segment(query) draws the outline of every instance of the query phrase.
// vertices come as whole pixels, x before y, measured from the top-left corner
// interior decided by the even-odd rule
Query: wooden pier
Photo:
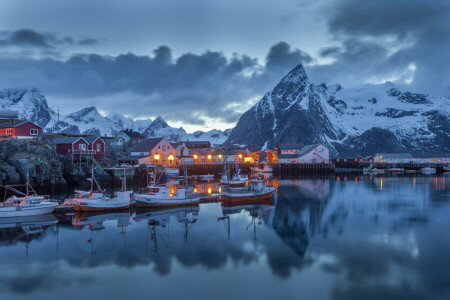
[[[335,164],[325,164],[318,163],[314,164],[273,164],[273,174],[276,175],[296,174],[307,173],[314,173],[325,174],[334,173],[335,169]]]

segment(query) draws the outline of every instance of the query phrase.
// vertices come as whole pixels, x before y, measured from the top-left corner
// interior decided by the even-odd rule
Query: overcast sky
[[[379,83],[389,80],[410,90],[450,97],[450,1],[434,0],[342,0],[338,1],[314,0],[295,1],[291,0],[264,1],[256,0],[225,1],[175,0],[154,1],[120,0],[49,0],[31,1],[1,0],[0,5],[0,88],[13,87],[37,87],[44,93],[51,107],[69,113],[94,104],[104,114],[115,111],[134,118],[162,116],[172,125],[182,125],[188,130],[232,127],[242,112],[249,108],[287,72],[299,63],[303,63],[312,82],[341,83],[344,87],[368,83]]]

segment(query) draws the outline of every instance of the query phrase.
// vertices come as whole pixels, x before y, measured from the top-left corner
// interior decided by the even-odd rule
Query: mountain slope
[[[450,124],[448,119],[450,99],[401,91],[391,83],[376,85],[366,85],[352,89],[343,89],[340,85],[328,86],[324,84],[317,85],[310,82],[302,65],[298,65],[277,84],[274,89],[266,93],[263,98],[242,116],[227,141],[228,144],[244,144],[255,150],[268,147],[273,148],[281,142],[322,143],[328,146],[333,154],[346,155],[368,155],[383,151],[437,152],[450,151]]]

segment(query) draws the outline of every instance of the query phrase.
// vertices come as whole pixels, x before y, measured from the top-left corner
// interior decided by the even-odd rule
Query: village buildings
[[[127,145],[135,145],[145,139],[145,138],[141,133],[134,131],[131,129],[124,129],[126,130],[121,130],[115,137],[114,144],[118,146]]]
[[[277,148],[279,152],[278,155],[278,162],[282,164],[299,164],[303,163],[307,164],[318,163],[329,163],[329,149],[321,144],[316,144],[301,146],[301,144],[287,144],[289,146],[285,146],[286,144],[282,144]]]
[[[100,160],[105,158],[105,142],[99,137],[66,137],[62,138],[56,138],[53,142],[55,149],[58,154],[76,156],[91,156],[96,159]]]
[[[42,135],[42,128],[34,123],[28,121],[16,120],[10,120],[1,124],[0,125],[0,136],[7,139],[12,138],[21,139],[25,139],[36,138]]]
[[[147,164],[145,165],[154,164],[158,164],[166,166],[171,166],[177,164],[177,153],[175,149],[172,145],[166,138],[162,137],[163,138],[147,138],[143,140],[131,149],[130,155],[119,159],[118,162],[124,164],[136,165]]]

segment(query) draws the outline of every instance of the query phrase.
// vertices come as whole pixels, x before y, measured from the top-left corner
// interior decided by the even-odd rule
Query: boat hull
[[[76,211],[87,212],[102,212],[119,211],[128,210],[129,208],[129,204],[122,205],[116,206],[105,206],[85,205],[81,205],[76,203],[75,202],[74,207]]]
[[[247,193],[247,195],[244,193],[237,194],[227,193],[223,193],[221,197],[221,201],[226,204],[226,203],[231,202],[235,203],[238,202],[254,202],[268,199],[272,197],[274,190],[272,190],[259,194],[251,193]]]
[[[0,218],[18,217],[31,216],[48,214],[52,213],[58,204],[52,204],[54,203],[46,205],[45,206],[36,208],[37,207],[32,207],[28,208],[28,207],[17,209],[20,208],[15,206],[13,207],[1,207],[0,210]]]
[[[188,199],[182,200],[174,200],[154,199],[150,200],[136,199],[136,207],[164,207],[185,206],[189,206],[198,205],[201,198],[197,197],[195,198]]]

